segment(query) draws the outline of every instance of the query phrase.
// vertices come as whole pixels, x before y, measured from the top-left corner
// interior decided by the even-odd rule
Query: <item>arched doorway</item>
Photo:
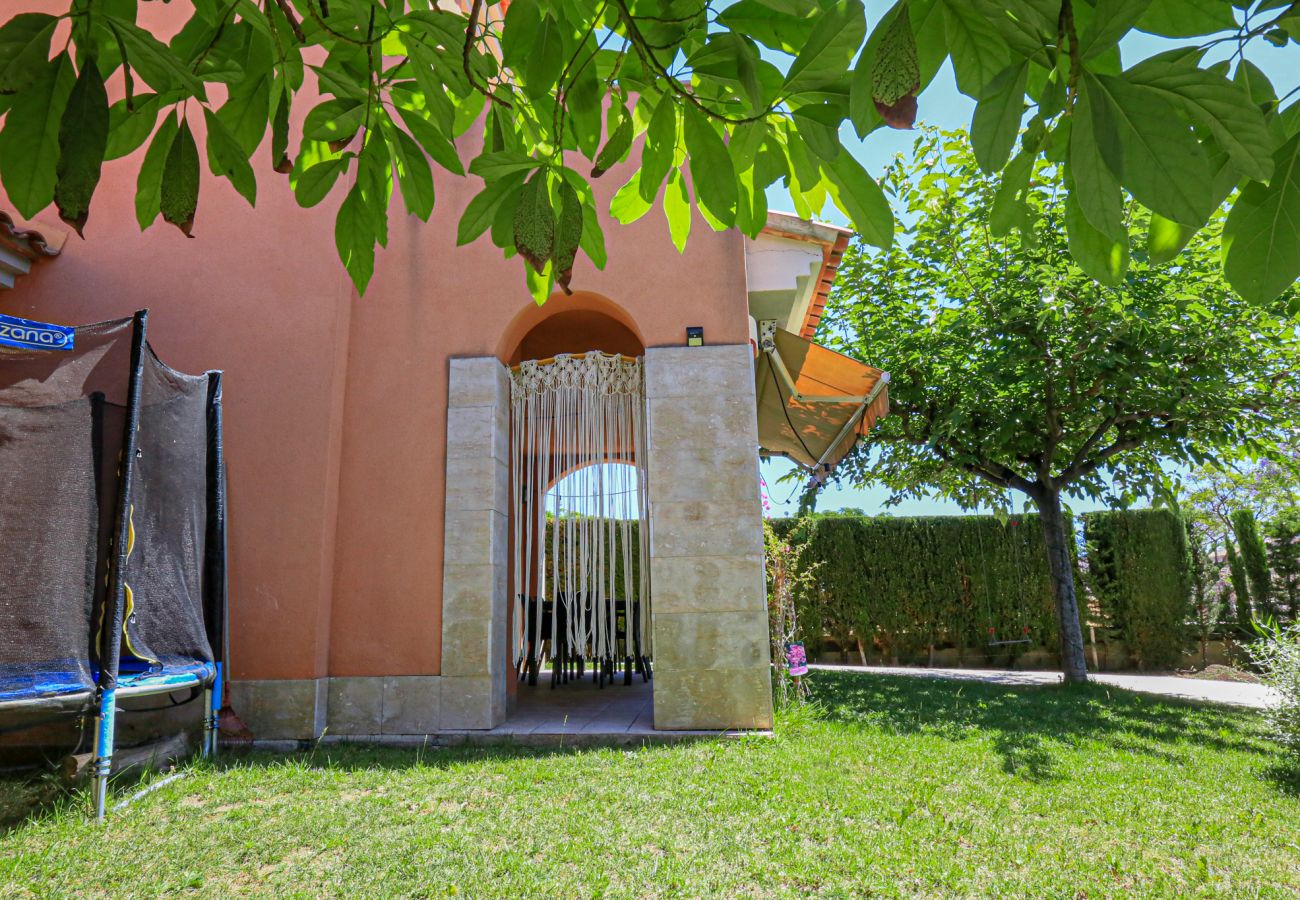
[[[609,301],[589,295],[573,305],[558,299],[549,316],[528,311],[520,327],[503,342],[502,355],[510,361],[511,601],[512,660],[518,674],[520,707],[539,704],[538,688],[629,686],[637,680],[649,690],[652,654],[648,552],[644,348],[631,323]]]

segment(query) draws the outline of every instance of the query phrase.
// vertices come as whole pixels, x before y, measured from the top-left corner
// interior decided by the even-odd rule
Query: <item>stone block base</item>
[[[301,679],[297,680],[255,680],[231,682],[229,701],[232,707],[257,738],[312,740],[325,730],[328,699],[328,679]]]
[[[365,676],[294,680],[237,681],[231,683],[231,704],[258,740],[313,740],[324,734],[344,736],[425,735],[447,730],[492,729],[505,721],[505,704],[494,699],[505,692],[492,690],[491,679],[436,676]]]
[[[684,730],[772,729],[773,721],[770,674],[767,668],[746,667],[738,669],[691,669],[676,671],[657,670],[655,674],[654,707],[655,729]]]

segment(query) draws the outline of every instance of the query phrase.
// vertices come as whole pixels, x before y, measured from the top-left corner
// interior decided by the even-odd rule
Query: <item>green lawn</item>
[[[211,768],[196,764],[190,777],[163,788],[97,828],[78,803],[33,816],[0,838],[0,895],[259,891],[277,895],[659,896],[954,895],[1114,896],[1134,891],[1157,896],[1293,896],[1300,887],[1300,789],[1260,734],[1256,713],[1151,698],[1102,687],[1016,689],[924,679],[816,672],[819,717],[787,717],[775,737],[626,750],[568,752],[479,749],[411,751],[324,748],[302,756],[253,755]]]

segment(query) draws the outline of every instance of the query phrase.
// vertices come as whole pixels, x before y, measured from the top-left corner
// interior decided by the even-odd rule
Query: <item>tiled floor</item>
[[[653,711],[653,682],[644,682],[636,675],[631,686],[624,686],[621,676],[611,685],[600,688],[593,683],[589,674],[581,680],[551,688],[549,671],[543,670],[535,687],[519,682],[517,697],[510,714],[502,725],[490,730],[443,730],[430,735],[328,736],[323,739],[326,743],[363,742],[404,746],[422,744],[454,745],[461,744],[508,744],[539,747],[564,748],[599,746],[636,746],[648,743],[664,743],[746,735],[771,736],[771,731],[705,731],[655,730]],[[279,742],[296,747],[298,742]],[[278,742],[260,742],[268,747]]]
[[[652,682],[644,682],[637,675],[631,686],[625,686],[620,678],[612,684],[599,689],[589,677],[552,688],[548,673],[543,672],[536,687],[520,682],[515,707],[505,723],[493,732],[514,735],[562,735],[585,734],[654,736]]]

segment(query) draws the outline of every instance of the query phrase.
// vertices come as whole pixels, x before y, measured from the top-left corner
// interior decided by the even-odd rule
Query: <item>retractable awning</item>
[[[764,452],[787,457],[821,475],[833,469],[888,409],[888,373],[864,364],[780,328],[772,320],[759,323],[759,350],[755,365],[759,442]]]

